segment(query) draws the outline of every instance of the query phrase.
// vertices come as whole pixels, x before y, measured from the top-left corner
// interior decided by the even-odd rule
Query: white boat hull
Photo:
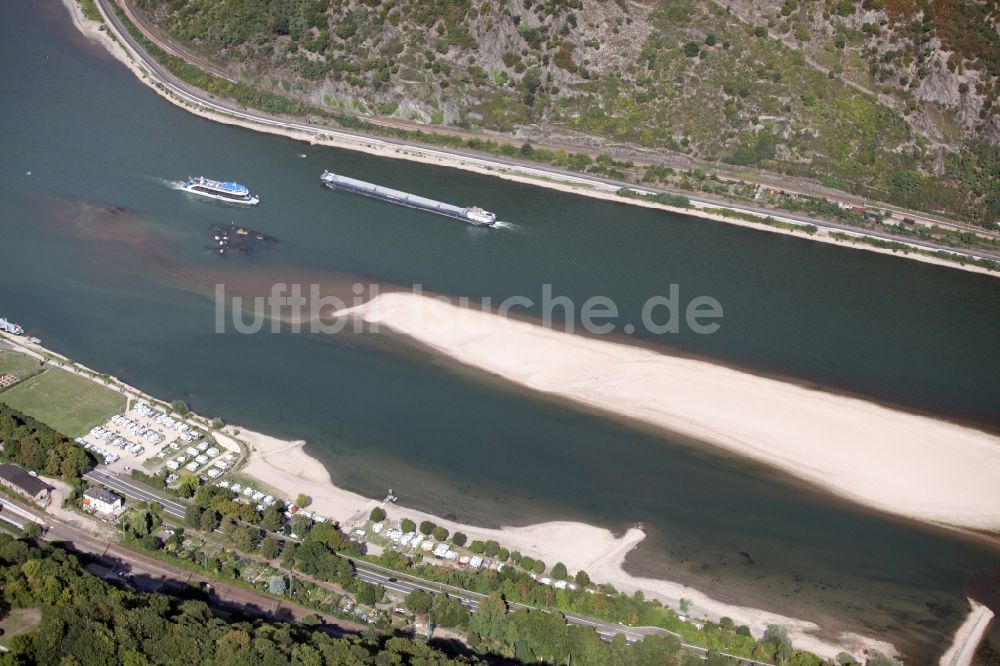
[[[199,190],[189,187],[183,187],[179,188],[190,194],[219,201],[240,205],[255,205],[259,203],[259,198],[252,195],[247,199],[238,199]]]

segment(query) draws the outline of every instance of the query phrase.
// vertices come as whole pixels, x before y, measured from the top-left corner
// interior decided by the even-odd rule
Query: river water
[[[214,333],[213,284],[252,290],[271,281],[419,283],[429,290],[453,295],[540,298],[543,283],[579,302],[596,293],[614,298],[625,321],[638,321],[643,301],[678,283],[683,299],[711,295],[725,307],[722,329],[714,335],[636,333],[643,343],[994,429],[1000,424],[997,365],[1000,295],[996,279],[654,211],[582,198],[463,172],[311,146],[200,119],[162,100],[98,47],[76,34],[59,2],[3,3],[0,126],[0,315],[17,318],[50,347],[165,399],[186,399],[195,410],[279,436],[305,438],[339,485],[376,497],[392,486],[405,504],[480,524],[524,524],[544,519],[578,519],[622,530],[641,521],[651,535],[629,559],[628,569],[691,583],[722,598],[820,621],[828,629],[849,629],[895,641],[916,661],[931,661],[966,612],[962,588],[971,573],[1000,563],[996,550],[955,535],[851,507],[743,461],[518,391],[382,337]],[[452,202],[496,210],[507,224],[489,231],[322,188],[318,177],[325,168]],[[197,174],[242,180],[261,195],[262,205],[244,210],[190,199],[170,183]],[[278,244],[249,256],[218,257],[209,249],[211,224],[241,224],[279,238]]]

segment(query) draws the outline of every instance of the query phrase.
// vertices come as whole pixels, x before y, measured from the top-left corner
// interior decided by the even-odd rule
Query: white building
[[[104,488],[98,487],[90,487],[84,493],[83,506],[104,514],[110,514],[115,512],[122,508],[123,502],[121,497]]]

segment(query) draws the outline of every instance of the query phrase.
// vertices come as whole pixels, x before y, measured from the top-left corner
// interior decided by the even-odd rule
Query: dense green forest
[[[126,666],[191,666],[198,664],[245,666],[298,666],[390,664],[447,664],[470,663],[467,658],[454,659],[423,643],[406,638],[348,637],[334,638],[315,628],[258,621],[227,621],[214,616],[203,601],[182,601],[160,596],[119,589],[84,571],[75,557],[58,548],[42,549],[0,534],[0,561],[3,589],[0,612],[5,618],[25,609],[41,610],[37,628],[21,634],[1,637],[10,650],[0,655],[1,666],[109,666],[117,663]]]
[[[5,405],[0,402],[0,442],[3,446],[0,459],[17,464],[29,470],[34,470],[50,476],[57,477],[67,480],[79,479],[84,472],[92,467],[95,461],[88,452],[48,426]]]

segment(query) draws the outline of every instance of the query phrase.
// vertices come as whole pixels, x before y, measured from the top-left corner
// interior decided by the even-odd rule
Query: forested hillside
[[[316,106],[437,124],[497,130],[526,138],[611,150],[611,145],[678,153],[702,160],[819,179],[828,185],[924,210],[941,210],[985,224],[1000,219],[998,81],[1000,73],[1000,0],[505,0],[132,0],[164,34],[258,87],[311,100]]]
[[[283,666],[292,664],[302,666],[388,664],[441,664],[470,662],[453,660],[425,644],[404,638],[366,640],[358,637],[333,638],[317,630],[294,625],[259,622],[228,622],[213,615],[203,601],[179,602],[168,597],[120,590],[85,572],[74,559],[61,549],[40,549],[0,533],[0,581],[4,587],[0,599],[0,618],[19,617],[22,631],[25,617],[32,617],[37,624],[33,631],[2,637],[8,650],[0,655],[0,665],[107,666],[120,663],[129,666],[213,664],[217,666],[253,664]],[[4,620],[4,627],[10,629],[12,624]]]

